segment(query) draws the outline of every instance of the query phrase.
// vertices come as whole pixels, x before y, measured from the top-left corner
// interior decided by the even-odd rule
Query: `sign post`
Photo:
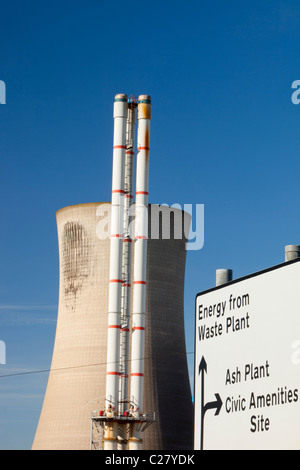
[[[194,449],[300,449],[300,258],[231,282],[198,294],[196,298],[195,349],[195,378],[194,385],[195,415]]]

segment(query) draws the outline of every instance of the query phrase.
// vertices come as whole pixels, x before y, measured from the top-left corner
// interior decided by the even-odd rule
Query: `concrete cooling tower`
[[[58,319],[51,368],[41,413],[32,448],[34,450],[89,450],[91,445],[91,411],[104,409],[106,378],[110,241],[109,236],[103,238],[103,221],[110,218],[110,204],[92,203],[67,207],[57,211],[60,277]],[[149,206],[148,216],[149,224],[149,236],[147,254],[147,278],[145,343],[144,412],[155,413],[156,419],[143,433],[143,449],[158,450],[193,449],[193,408],[188,373],[185,342],[183,302],[186,252],[184,233],[179,239],[173,236],[165,238],[160,230],[157,238],[150,237],[153,226],[153,210],[159,206]],[[187,213],[162,205],[160,218],[171,220],[171,234],[175,219],[186,219]]]

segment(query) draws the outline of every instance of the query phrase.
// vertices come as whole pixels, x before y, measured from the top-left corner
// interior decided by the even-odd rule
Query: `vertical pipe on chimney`
[[[148,190],[149,168],[150,134],[151,108],[151,98],[147,95],[140,95],[138,99],[138,111],[137,115],[138,123],[137,148],[136,185],[135,220],[134,264],[133,300],[132,315],[132,336],[131,359],[131,411],[133,416],[137,418],[143,413],[144,363],[145,323],[146,289],[147,255],[148,223]],[[139,430],[139,424],[133,424],[130,431],[129,450],[142,450],[142,445],[141,433]]]
[[[233,277],[233,271],[230,269],[219,269],[217,270],[216,271],[216,286],[219,286],[227,283],[231,281]]]
[[[120,338],[121,297],[122,277],[122,259],[123,237],[123,217],[124,195],[124,165],[126,146],[126,123],[128,107],[127,100],[127,96],[123,94],[119,94],[115,96],[114,107],[114,123],[113,156],[112,195],[111,212],[111,229],[110,252],[109,296],[108,315],[107,363],[106,394],[106,410],[107,416],[113,417],[117,414],[118,404],[119,382]],[[104,450],[117,450],[117,423],[114,422],[105,424],[104,437]]]
[[[300,246],[298,245],[288,245],[286,246],[285,247],[285,260],[286,262],[289,261],[296,259],[300,257]]]
[[[133,198],[134,155],[135,139],[136,109],[136,103],[129,98],[128,103],[128,113],[126,129],[126,148],[124,178],[124,227],[122,269],[122,276],[123,280],[122,289],[121,318],[120,345],[120,368],[119,411],[120,415],[124,415],[124,412],[128,410],[129,402],[129,347],[131,296],[131,270],[132,240],[131,225],[130,220],[132,216]],[[126,450],[127,446],[127,426],[126,423],[119,426],[119,435],[118,450]]]

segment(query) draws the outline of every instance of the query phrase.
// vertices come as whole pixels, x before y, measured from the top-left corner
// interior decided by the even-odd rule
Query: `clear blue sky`
[[[110,200],[112,159],[112,106],[115,93],[140,94],[146,93],[152,95],[153,109],[151,130],[150,203],[205,204],[205,244],[203,250],[187,252],[185,306],[187,351],[192,353],[194,346],[194,303],[196,293],[215,285],[215,269],[223,267],[232,268],[236,278],[284,261],[284,245],[300,243],[299,186],[300,164],[300,107],[291,103],[291,83],[300,78],[300,4],[298,0],[234,0],[207,2],[196,0],[154,0],[145,3],[138,1],[65,0],[39,1],[10,0],[1,4],[0,53],[0,80],[5,81],[7,89],[6,105],[0,105],[0,213],[2,229],[0,233],[0,340],[6,341],[7,363],[0,366],[0,375],[45,369],[49,369],[55,332],[58,297],[58,251],[55,213],[58,209],[72,204]],[[0,378],[0,449],[30,449],[33,440],[47,382],[47,372],[30,375]]]

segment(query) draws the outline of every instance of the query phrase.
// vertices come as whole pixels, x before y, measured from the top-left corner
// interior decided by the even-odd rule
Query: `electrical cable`
[[[107,362],[103,362],[101,363],[88,364],[82,365],[65,367],[54,369],[46,369],[29,371],[16,373],[0,375],[0,379],[3,378],[13,377],[20,376],[37,374],[53,372],[61,371],[66,370],[78,369],[82,368],[91,367],[102,366],[107,365]],[[146,360],[152,359],[156,357],[161,357],[159,356],[150,356],[143,359]],[[185,355],[187,356],[195,353],[192,351],[190,352],[186,352]],[[132,362],[131,358],[130,360],[129,358],[128,362]]]

